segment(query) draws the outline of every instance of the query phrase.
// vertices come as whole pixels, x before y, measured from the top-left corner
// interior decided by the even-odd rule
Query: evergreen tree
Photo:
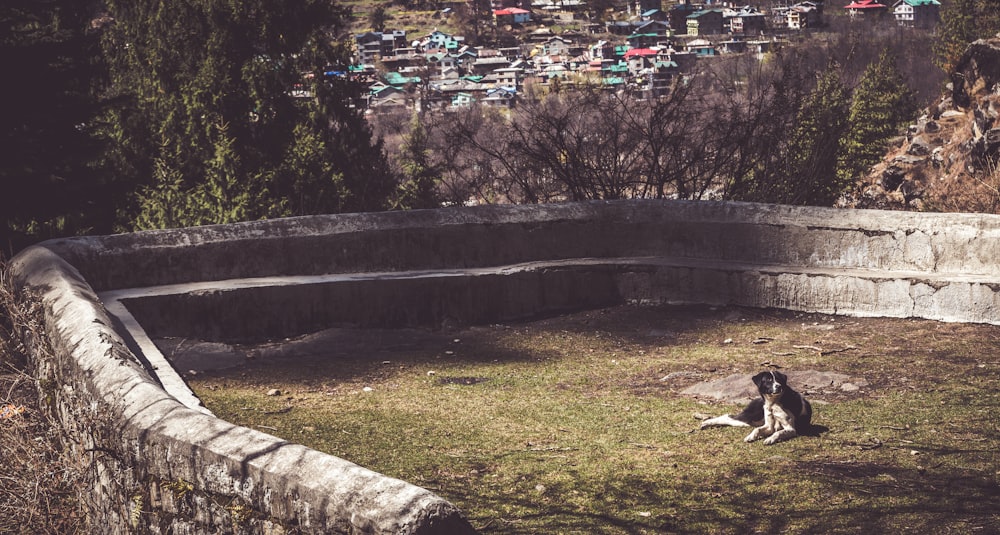
[[[101,148],[90,131],[99,106],[94,91],[100,71],[95,64],[96,36],[88,30],[92,18],[84,3],[65,0],[12,0],[0,2],[0,67],[4,80],[0,85],[0,146],[4,156],[0,163],[0,254],[10,253],[31,242],[50,237],[75,234],[91,230],[110,230],[114,215],[114,188],[96,166]]]
[[[840,80],[837,65],[830,65],[819,78],[815,87],[798,111],[796,124],[788,151],[789,173],[783,198],[775,201],[791,204],[828,206],[834,203],[847,185],[838,177],[837,166],[839,151],[839,142],[846,129],[850,95]]]
[[[111,93],[118,103],[109,113],[105,134],[115,145],[110,158],[118,173],[141,185],[126,218],[126,227],[141,228],[149,224],[194,225],[285,215],[297,215],[385,207],[387,164],[358,110],[349,104],[360,88],[325,72],[348,65],[347,50],[334,44],[330,33],[342,25],[345,12],[326,0],[283,1],[175,0],[168,2],[149,0],[108,0],[108,9],[115,22],[104,36],[103,45],[110,69]],[[179,195],[189,197],[181,206],[165,206],[166,199]],[[384,193],[382,199],[370,199],[371,180],[380,184],[374,190]],[[319,174],[312,174],[321,160],[330,167]]]
[[[442,172],[431,161],[431,156],[428,135],[418,114],[414,113],[410,126],[410,130],[403,143],[399,159],[403,172],[402,182],[397,197],[396,204],[398,208],[410,209],[415,208],[433,208],[440,205],[440,200],[437,191],[437,186],[441,179]]]
[[[946,72],[950,72],[971,42],[978,39],[990,37],[1000,32],[1000,5],[994,0],[951,0],[943,3],[941,14],[941,22],[938,28],[934,49],[937,56],[937,63]]]
[[[912,95],[897,68],[894,56],[887,50],[882,52],[879,58],[868,66],[853,94],[847,121],[847,131],[841,140],[837,171],[840,180],[846,184],[853,182],[879,161],[885,153],[886,142],[900,130],[915,114],[917,107]]]

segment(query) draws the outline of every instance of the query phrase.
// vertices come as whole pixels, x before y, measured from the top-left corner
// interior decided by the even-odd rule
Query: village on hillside
[[[729,54],[753,54],[761,56],[787,43],[789,39],[805,30],[825,26],[824,0],[809,0],[767,9],[708,0],[704,4],[681,0],[664,5],[663,0],[631,0],[615,19],[599,24],[588,22],[585,0],[491,0],[493,25],[518,36],[518,46],[491,48],[467,45],[464,37],[436,30],[414,38],[402,30],[371,31],[354,35],[355,53],[349,75],[367,86],[364,105],[370,113],[406,110],[450,109],[478,105],[510,108],[527,93],[580,84],[620,91],[641,100],[665,95],[674,79],[694,72],[698,61]],[[855,0],[847,5],[825,7],[844,10],[850,19],[928,29],[939,23],[939,0]],[[551,25],[574,23],[581,30],[552,32]]]

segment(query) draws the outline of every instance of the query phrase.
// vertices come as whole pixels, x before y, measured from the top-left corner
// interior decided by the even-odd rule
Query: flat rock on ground
[[[789,371],[781,370],[787,376],[789,385],[798,392],[805,394],[835,391],[858,393],[862,386],[867,386],[867,381],[862,378],[852,377],[845,374],[835,372],[811,370],[793,370]],[[734,403],[741,403],[746,402],[759,396],[749,374],[734,374],[723,378],[709,381],[700,382],[683,389],[681,393],[686,395]]]

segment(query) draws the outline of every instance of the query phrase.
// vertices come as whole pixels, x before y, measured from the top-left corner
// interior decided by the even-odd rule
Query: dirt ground
[[[182,339],[161,339],[156,342],[178,370],[189,379],[206,372],[215,377],[246,375],[247,370],[270,369],[283,376],[281,369],[291,364],[296,369],[335,366],[340,372],[376,364],[370,371],[378,375],[377,364],[406,355],[438,355],[458,337],[466,354],[489,354],[504,350],[501,338],[512,330],[527,339],[542,333],[597,334],[617,345],[623,353],[647,353],[663,347],[690,346],[692,358],[678,362],[676,368],[651,370],[639,377],[631,377],[622,387],[638,391],[652,391],[734,402],[755,396],[748,376],[758,369],[778,369],[787,373],[793,386],[824,403],[904,389],[932,388],[939,375],[994,368],[1000,343],[1000,325],[945,323],[920,319],[846,317],[771,309],[698,306],[622,306],[535,319],[508,325],[458,327],[436,331],[420,329],[359,329],[345,325],[297,337],[253,345],[238,345]],[[537,352],[555,350],[566,343],[553,339],[550,347],[536,343]]]

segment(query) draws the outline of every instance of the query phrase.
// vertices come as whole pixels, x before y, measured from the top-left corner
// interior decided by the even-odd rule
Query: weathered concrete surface
[[[42,246],[19,253],[10,266],[20,286],[34,291],[44,305],[47,333],[55,355],[34,362],[46,399],[51,399],[53,412],[66,427],[72,456],[92,458],[93,493],[84,496],[92,515],[92,524],[106,529],[105,533],[317,533],[446,534],[475,532],[454,506],[427,490],[378,474],[350,462],[249,429],[236,426],[185,406],[165,391],[139,364],[95,294],[72,266]]]
[[[995,278],[1000,271],[1000,217],[969,214],[938,214],[845,210],[736,203],[669,201],[611,201],[533,206],[500,206],[294,218],[229,225],[61,240],[45,246],[69,259],[96,291],[204,281],[264,277],[473,268],[562,259],[660,256],[681,259],[795,267],[961,274]]]
[[[221,422],[206,413],[180,379],[158,356],[148,334],[222,340],[289,336],[344,323],[386,327],[497,321],[632,301],[746,305],[854,315],[915,317],[1000,324],[1000,218],[994,216],[838,210],[735,203],[648,201],[618,201],[535,206],[504,206],[286,219],[242,224],[50,241],[22,252],[10,265],[15,282],[40,293],[55,357],[39,357],[39,373],[80,454],[89,451],[95,462],[95,492],[90,496],[95,516],[113,532],[139,531],[152,533],[223,532],[464,533],[472,530],[456,508],[428,491],[271,436]]]

